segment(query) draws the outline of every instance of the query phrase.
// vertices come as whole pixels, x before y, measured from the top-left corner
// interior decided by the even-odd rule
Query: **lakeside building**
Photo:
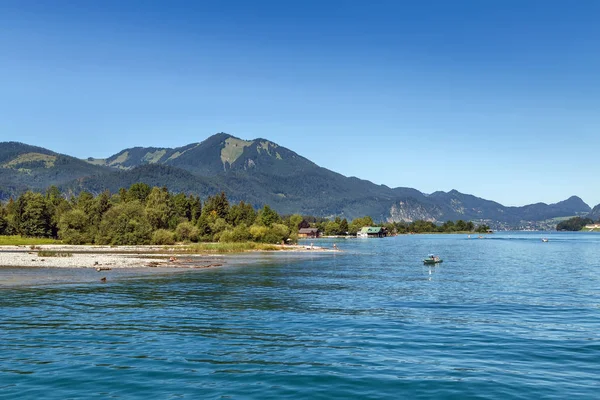
[[[298,233],[298,237],[301,238],[318,238],[320,237],[320,233],[318,229],[319,228],[301,228]]]
[[[388,236],[387,235],[387,229],[384,227],[364,227],[357,233],[357,237],[369,238],[372,237],[379,237],[379,238]]]

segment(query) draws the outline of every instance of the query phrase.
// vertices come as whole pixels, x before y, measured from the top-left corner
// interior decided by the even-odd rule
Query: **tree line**
[[[574,217],[567,220],[559,222],[556,227],[556,230],[561,231],[578,231],[582,230],[585,226],[589,224],[593,224],[595,222],[590,218]],[[600,223],[600,220],[597,222]]]
[[[10,198],[6,204],[0,206],[0,235],[19,235],[27,237],[57,238],[68,244],[129,245],[149,244],[168,245],[178,242],[242,242],[251,241],[267,243],[297,242],[299,228],[316,226],[324,235],[355,235],[363,226],[385,226],[390,233],[410,233],[472,231],[484,232],[489,228],[483,225],[476,228],[472,222],[449,221],[439,226],[429,222],[423,221],[377,224],[368,216],[349,221],[338,217],[332,220],[318,217],[302,216],[298,214],[282,216],[267,205],[257,210],[250,204],[241,201],[231,205],[225,193],[209,196],[203,201],[197,196],[169,192],[167,188],[152,187],[143,183],[135,183],[127,189],[123,188],[113,195],[107,190],[95,196],[85,191],[68,199],[53,185],[43,193],[28,191],[16,199]]]
[[[116,194],[105,191],[95,196],[86,191],[67,200],[56,187],[50,187],[45,193],[27,192],[15,199],[11,198],[5,205],[0,205],[0,235],[19,235],[27,237],[57,238],[68,244],[129,245],[151,244],[168,245],[177,242],[193,242],[206,241],[237,242],[252,241],[268,243],[278,243],[297,240],[297,227],[290,223],[291,219],[285,220],[267,205],[257,211],[248,203],[230,204],[225,193],[207,197],[203,203],[198,196],[172,193],[166,188],[152,187],[143,183],[137,183],[126,189],[122,189]]]
[[[304,218],[315,220],[314,226],[318,228],[326,235],[355,235],[363,226],[380,226],[385,227],[390,234],[425,233],[452,233],[463,232],[486,233],[490,228],[488,225],[482,224],[475,226],[474,222],[461,220],[453,221],[448,221],[438,225],[430,221],[418,220],[411,222],[397,222],[375,223],[371,217],[367,217],[356,218],[349,223],[346,219],[341,219],[337,216],[334,220],[320,219],[316,217]]]

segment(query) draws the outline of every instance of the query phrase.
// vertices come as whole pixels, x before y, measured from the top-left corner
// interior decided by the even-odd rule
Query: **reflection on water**
[[[417,235],[383,239],[335,241],[344,252],[302,259],[297,255],[241,256],[225,268],[139,275],[131,271],[105,284],[71,280],[69,285],[50,285],[2,289],[0,302],[0,389],[6,397],[44,398],[169,397],[208,398],[492,398],[594,398],[598,387],[597,359],[600,349],[600,262],[596,257],[600,235],[552,234],[546,244],[533,234],[493,234],[482,240],[459,235]],[[431,252],[441,255],[445,262],[433,267],[423,265],[422,258]]]

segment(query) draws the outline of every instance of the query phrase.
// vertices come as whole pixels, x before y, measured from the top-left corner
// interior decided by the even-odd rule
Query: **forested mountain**
[[[377,220],[412,221],[421,219],[436,222],[461,219],[515,226],[524,221],[538,221],[558,217],[585,215],[591,208],[576,196],[555,204],[540,203],[521,207],[506,207],[498,203],[455,191],[434,193],[427,195],[410,188],[391,188],[353,177],[347,177],[321,167],[292,151],[265,139],[243,140],[221,132],[203,141],[176,148],[137,147],[123,150],[109,158],[81,160],[44,149],[15,142],[0,143],[0,200],[28,189],[40,190],[55,184],[66,194],[76,194],[84,190],[97,194],[106,188],[114,192],[137,182],[143,182],[153,186],[166,186],[172,191],[198,194],[204,197],[224,190],[232,201],[244,200],[257,207],[268,204],[282,214],[297,213],[328,217],[337,216],[353,218],[367,214]]]
[[[43,190],[52,185],[59,185],[85,176],[100,175],[111,172],[109,168],[92,165],[82,160],[69,156],[57,153],[40,147],[32,146],[16,142],[2,142],[0,146],[0,200],[6,200],[9,196],[19,194],[29,189],[36,190]]]

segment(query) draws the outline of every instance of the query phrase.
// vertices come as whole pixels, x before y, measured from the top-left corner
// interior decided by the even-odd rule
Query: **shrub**
[[[171,231],[164,229],[157,229],[152,235],[152,243],[156,245],[171,245],[175,244],[175,233]]]
[[[283,241],[285,242],[289,236],[289,229],[286,225],[275,223],[273,223],[271,228],[269,228],[266,234],[263,239],[263,242],[268,243],[273,243],[277,244]]]
[[[259,225],[254,224],[256,225],[252,225],[249,229],[249,232],[252,237],[253,240],[256,241],[260,242],[264,241],[264,239],[269,230],[270,229],[265,226]]]
[[[199,238],[199,229],[190,222],[182,222],[178,224],[175,231],[177,241],[186,241],[197,242]]]
[[[249,241],[252,237],[248,228],[243,224],[238,226],[233,229],[228,229],[221,233],[219,240],[221,242],[245,242]]]

